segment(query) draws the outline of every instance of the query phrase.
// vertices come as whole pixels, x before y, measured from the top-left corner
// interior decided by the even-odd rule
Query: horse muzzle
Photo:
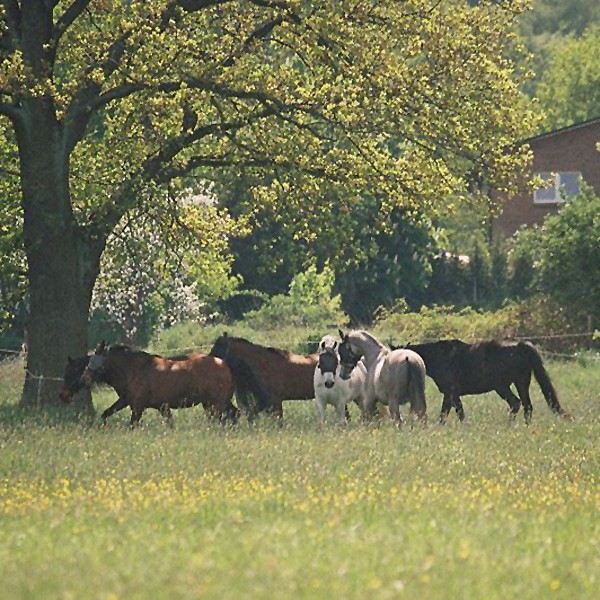
[[[347,381],[351,378],[352,370],[353,372],[353,367],[348,367],[344,365],[342,365],[339,375],[340,379]]]
[[[334,383],[336,383],[332,380],[326,380],[324,384],[326,388],[330,389],[334,387]]]

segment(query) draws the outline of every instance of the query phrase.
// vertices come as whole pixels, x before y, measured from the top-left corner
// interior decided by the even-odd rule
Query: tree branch
[[[7,117],[14,123],[20,117],[20,113],[19,108],[11,104],[0,102],[0,114]]]
[[[53,34],[53,41],[56,47],[57,46],[63,34],[67,31],[70,26],[83,12],[90,4],[91,0],[74,0],[72,4],[67,8],[61,17],[56,23]]]
[[[234,0],[176,0],[175,4],[184,10],[188,12],[193,12],[211,7],[220,5],[228,3]]]
[[[67,150],[71,151],[83,135],[92,114],[102,103],[97,103],[102,84],[90,82],[87,86],[75,95],[65,114],[65,139]],[[109,78],[119,66],[126,47],[126,42],[130,32],[125,32],[110,45],[101,66],[105,80]],[[87,68],[89,72],[94,68],[94,64]]]

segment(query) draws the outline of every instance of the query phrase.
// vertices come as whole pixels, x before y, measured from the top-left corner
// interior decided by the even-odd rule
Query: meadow
[[[364,427],[353,408],[353,421],[345,431],[335,426],[331,407],[325,427],[319,428],[313,402],[287,402],[285,427],[277,427],[267,418],[226,428],[208,422],[200,407],[175,412],[175,428],[169,429],[157,414],[147,413],[139,430],[128,431],[129,410],[113,415],[104,429],[96,422],[77,422],[25,412],[17,406],[21,365],[13,360],[0,367],[0,598],[33,598],[254,598],[464,598],[595,598],[600,584],[600,493],[598,360],[548,362],[548,369],[572,422],[555,418],[533,382],[534,423],[526,427],[521,414],[510,427],[504,402],[492,394],[464,399],[468,423],[461,426],[453,413],[445,427],[435,424],[442,398],[428,382],[429,426],[395,428],[388,422]],[[115,398],[109,390],[96,389],[93,400],[99,412]]]

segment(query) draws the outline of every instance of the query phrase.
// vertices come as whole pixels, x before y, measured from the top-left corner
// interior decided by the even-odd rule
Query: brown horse
[[[158,409],[171,424],[172,420],[171,409],[188,407],[201,404],[213,415],[222,420],[236,421],[239,410],[231,403],[234,391],[240,403],[248,409],[250,394],[256,398],[257,406],[249,410],[249,416],[264,409],[268,398],[263,387],[248,363],[234,357],[223,360],[200,353],[194,353],[182,358],[170,359],[140,351],[136,351],[121,345],[107,347],[103,341],[91,357],[81,376],[81,380],[86,386],[95,381],[102,381],[115,389],[120,398],[102,414],[104,419],[127,406],[131,407],[131,425],[136,426],[146,408]]]
[[[243,338],[235,337],[225,334],[218,337],[210,351],[210,355],[224,359],[228,357],[241,357],[250,364],[266,389],[273,414],[279,418],[283,417],[282,400],[306,400],[314,398],[314,372],[319,358],[319,354],[300,355],[276,348],[262,346],[251,342]]]

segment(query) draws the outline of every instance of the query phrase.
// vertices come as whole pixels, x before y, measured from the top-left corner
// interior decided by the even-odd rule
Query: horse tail
[[[520,342],[520,347],[525,350],[528,360],[534,375],[546,400],[548,405],[555,414],[562,415],[566,413],[560,405],[557,393],[551,381],[548,373],[544,365],[541,357],[534,345],[529,342]]]
[[[407,388],[409,392],[411,400],[411,407],[420,419],[426,417],[425,379],[425,373],[421,366],[407,356],[406,358],[407,366]]]
[[[269,394],[254,370],[250,364],[243,358],[227,353],[224,359],[232,374],[236,396],[239,402],[247,409],[251,407],[251,397],[255,398],[255,402],[252,406],[252,413],[257,414],[271,407],[271,403],[269,399]]]

